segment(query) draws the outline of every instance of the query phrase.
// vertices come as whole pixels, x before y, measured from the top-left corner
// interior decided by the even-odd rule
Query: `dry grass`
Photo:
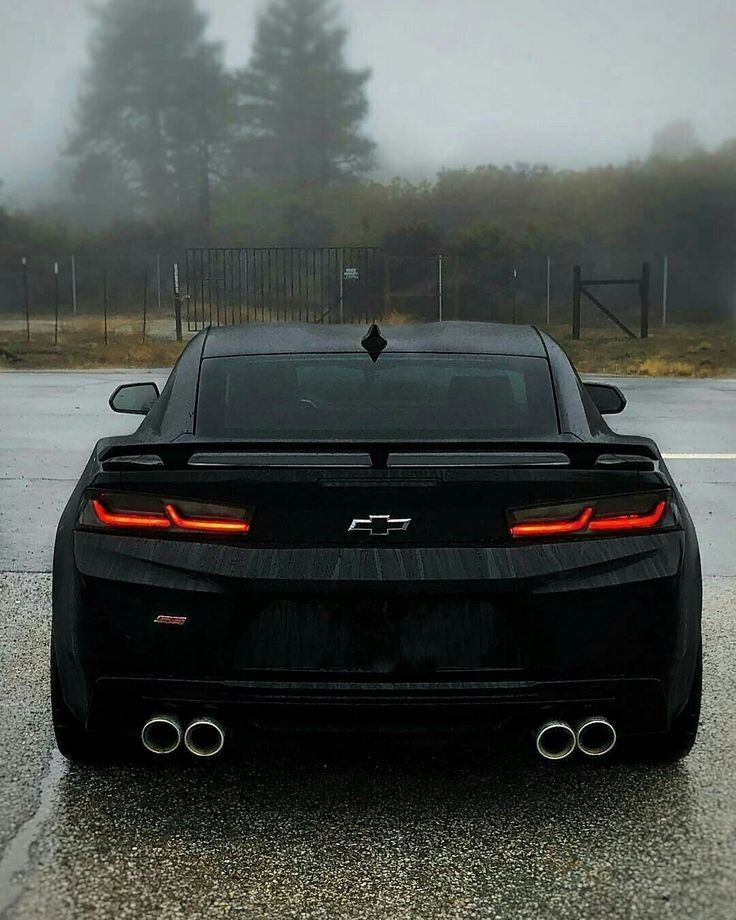
[[[630,339],[619,333],[601,329],[583,330],[581,341],[573,342],[569,327],[553,327],[549,331],[565,349],[579,370],[584,373],[643,376],[698,377],[736,376],[736,330],[729,324],[703,324],[699,325],[684,325],[652,330],[647,340]]]
[[[405,325],[417,321],[416,318],[409,315],[392,310],[391,312],[383,314],[378,321],[380,325]]]
[[[81,316],[61,322],[58,346],[53,345],[53,321],[48,317],[34,323],[31,343],[25,342],[25,327],[21,319],[0,319],[0,368],[32,369],[37,368],[166,367],[174,363],[183,346],[173,340],[173,319],[169,317],[152,317],[149,327],[153,335],[142,345],[140,315],[113,315],[108,321],[108,346],[103,343],[102,320],[98,317]],[[666,330],[654,329],[648,340],[629,339],[615,330],[584,328],[582,341],[573,342],[569,326],[554,326],[549,331],[565,349],[581,372],[621,375],[695,377],[736,376],[736,337],[733,326],[725,324],[671,326]],[[386,325],[404,324],[412,320],[406,315],[394,312],[381,318]]]
[[[147,341],[145,345],[132,338],[110,340],[108,347],[97,341],[89,341],[80,335],[56,345],[43,343],[7,342],[0,335],[0,369],[58,369],[110,367],[171,367],[182,350],[182,343],[154,340]]]
[[[66,319],[59,324],[58,344],[54,344],[54,318],[42,317],[34,320],[31,331],[31,341],[27,342],[24,320],[3,318],[0,324],[0,369],[53,369],[109,367],[167,367],[173,365],[184,345],[175,341],[173,335],[173,321],[165,317],[152,317],[148,327],[151,333],[143,344],[141,319],[139,315],[114,315],[108,318],[108,345],[104,341],[104,326],[101,317],[82,316]],[[167,337],[161,337],[162,330]]]

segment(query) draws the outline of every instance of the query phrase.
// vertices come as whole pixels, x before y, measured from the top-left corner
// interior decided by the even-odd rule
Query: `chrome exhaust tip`
[[[141,731],[141,740],[145,749],[152,753],[161,755],[174,753],[181,744],[182,736],[181,726],[177,717],[165,715],[157,715],[148,720],[144,725]]]
[[[211,719],[204,717],[192,721],[188,726],[184,735],[184,744],[187,750],[195,756],[203,758],[213,757],[223,749],[225,741],[225,735],[223,727],[217,722]]]
[[[606,719],[602,717],[592,717],[585,720],[579,725],[576,736],[577,746],[581,752],[590,757],[599,757],[607,754],[615,747],[617,740],[617,734],[612,724]]]
[[[539,754],[546,760],[557,761],[566,759],[574,752],[576,745],[576,733],[568,723],[561,721],[550,721],[542,726],[538,731],[536,737],[536,748]]]

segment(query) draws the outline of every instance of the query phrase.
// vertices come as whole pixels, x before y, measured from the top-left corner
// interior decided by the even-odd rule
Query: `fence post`
[[[71,254],[71,275],[72,297],[73,316],[76,316],[77,312],[77,295],[76,272],[76,266],[75,255]]]
[[[440,323],[443,318],[443,257],[440,253],[438,256],[438,316]]]
[[[642,272],[640,284],[641,318],[640,334],[642,339],[647,339],[649,332],[649,316],[650,294],[650,263],[645,261],[642,265]]]
[[[548,327],[550,325],[551,305],[551,258],[548,254],[546,262],[546,323]]]
[[[390,313],[391,307],[391,299],[390,295],[391,289],[390,260],[390,256],[386,253],[384,256],[384,314],[386,315]]]
[[[338,312],[340,325],[344,323],[344,249],[341,248],[337,254],[338,270],[338,288],[339,310]],[[293,299],[292,301],[292,313],[293,311]]]
[[[453,318],[457,320],[460,318],[460,255],[458,251],[456,251],[453,258]]]
[[[59,263],[54,261],[54,319],[54,345],[58,346],[58,331],[59,309]]]
[[[181,342],[183,338],[182,333],[181,299],[180,295],[178,263],[174,263],[173,268],[174,294],[175,323],[176,337],[176,341]],[[219,296],[218,298],[218,310],[219,308]]]
[[[667,319],[668,293],[669,260],[667,255],[665,255],[663,261],[663,279],[662,302],[662,328],[666,327]]]
[[[104,345],[108,346],[108,298],[107,277],[107,273],[106,269],[103,273],[103,337]]]
[[[159,253],[156,258],[157,260],[156,266],[157,268],[157,308],[160,314],[161,308],[161,258]]]
[[[514,325],[517,323],[517,284],[518,272],[516,268],[513,269],[512,283],[513,287],[512,298],[512,321]]]
[[[24,255],[22,258],[23,279],[24,293],[24,300],[26,324],[26,332],[27,342],[30,342],[30,304],[28,278],[28,266],[27,259]]]
[[[148,283],[148,267],[146,266],[144,274],[143,308],[143,314],[142,321],[143,319],[142,339],[142,343],[145,344],[146,340],[147,316]]]
[[[581,332],[581,291],[582,287],[581,274],[581,265],[574,265],[573,274],[573,305],[572,328],[572,334],[573,340],[579,340]]]

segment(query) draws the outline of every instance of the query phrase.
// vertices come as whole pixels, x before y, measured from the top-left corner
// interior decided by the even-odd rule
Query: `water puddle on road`
[[[39,838],[44,826],[50,817],[54,806],[60,780],[67,770],[67,762],[55,747],[51,752],[49,766],[40,787],[40,799],[36,811],[21,827],[7,846],[0,862],[0,918],[11,907],[20,896],[23,890],[21,875],[27,871],[30,865],[32,847]]]

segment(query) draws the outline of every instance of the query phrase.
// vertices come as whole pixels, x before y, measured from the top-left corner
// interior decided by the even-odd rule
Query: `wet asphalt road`
[[[0,374],[0,728],[0,917],[209,917],[693,918],[732,920],[736,917],[736,497],[736,381],[621,380],[631,405],[613,424],[621,431],[652,434],[668,454],[695,455],[669,461],[699,528],[705,573],[705,697],[700,743],[684,763],[673,767],[573,764],[552,770],[519,748],[453,750],[433,745],[307,747],[289,743],[204,767],[182,763],[72,768],[53,750],[46,683],[51,543],[56,520],[96,437],[134,428],[136,419],[113,416],[105,399],[118,382],[142,377],[140,372]]]

